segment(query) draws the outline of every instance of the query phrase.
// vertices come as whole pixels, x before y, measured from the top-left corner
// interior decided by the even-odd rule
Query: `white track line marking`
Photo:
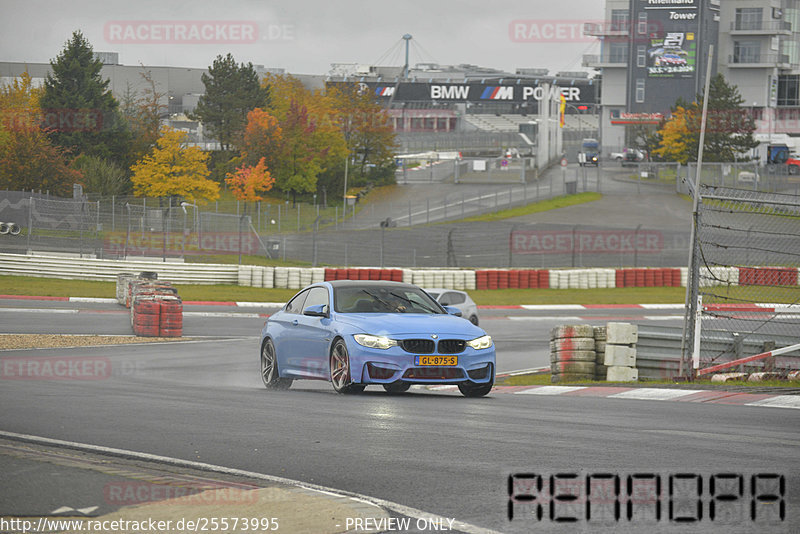
[[[542,386],[542,387],[514,392],[514,394],[543,395],[558,395],[587,388],[583,386]]]
[[[800,396],[792,395],[783,395],[760,400],[745,404],[745,406],[771,407],[782,408],[800,409]]]
[[[665,310],[670,309],[668,310],[675,309],[684,309],[685,305],[683,304],[641,304],[640,307],[646,309],[660,309]]]
[[[607,397],[608,398],[633,399],[642,400],[670,400],[698,393],[703,393],[708,390],[692,390],[670,389],[646,388],[640,388],[632,390],[614,394]]]
[[[552,321],[575,322],[582,322],[585,320],[580,317],[574,316],[560,316],[542,317],[520,316],[507,316],[506,319],[514,321]]]
[[[242,312],[191,312],[183,311],[183,317],[201,317],[224,318],[258,318],[262,316],[258,313]]]
[[[497,376],[515,376],[534,373],[538,373],[550,370],[550,365],[546,367],[532,368],[526,369],[522,369],[510,371],[505,371],[497,373]]]
[[[399,514],[418,519],[432,519],[441,521],[441,524],[446,524],[444,517],[433,514],[393,502],[356,493],[280,477],[204,463],[133,451],[47,438],[4,431],[0,430],[0,436],[15,440],[46,444],[96,452],[111,455],[137,459],[231,475],[248,477],[275,483],[301,488],[312,491],[370,504],[374,506],[387,509]],[[469,534],[500,534],[499,532],[458,521],[454,521],[453,525],[455,529]]]
[[[102,298],[80,297],[69,297],[69,302],[97,303],[113,303],[117,304],[118,302],[116,298]]]
[[[522,308],[528,310],[551,310],[549,311],[558,310],[586,310],[587,308],[583,305],[521,305]]]
[[[77,313],[80,311],[76,309],[43,308],[45,309],[37,308],[0,308],[0,312],[17,313],[15,312],[26,313],[55,313],[68,314]]]

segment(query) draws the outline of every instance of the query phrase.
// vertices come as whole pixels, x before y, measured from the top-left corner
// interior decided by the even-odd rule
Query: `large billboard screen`
[[[696,69],[697,53],[697,43],[694,32],[675,31],[677,32],[667,32],[662,36],[650,39],[650,46],[648,50],[648,77],[672,77],[678,75],[693,75]]]

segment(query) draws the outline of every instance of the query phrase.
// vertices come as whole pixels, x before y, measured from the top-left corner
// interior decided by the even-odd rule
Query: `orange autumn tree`
[[[266,74],[263,83],[265,87],[269,87],[271,99],[268,109],[269,114],[276,118],[281,129],[279,157],[272,161],[268,160],[268,164],[276,180],[276,187],[283,191],[292,193],[293,200],[297,201],[297,195],[316,192],[320,186],[318,180],[329,170],[344,162],[347,152],[346,143],[334,120],[335,115],[331,100],[321,92],[306,89],[298,79],[288,75]]]
[[[688,145],[690,129],[689,125],[695,121],[693,110],[678,105],[671,117],[663,126],[659,133],[661,137],[660,146],[653,152],[668,161],[676,161],[686,165],[689,159],[689,155],[691,151]]]
[[[268,191],[271,189],[275,181],[267,168],[265,158],[262,157],[255,166],[249,166],[245,164],[238,168],[235,173],[228,173],[225,179],[225,181],[235,198],[241,201],[248,202],[253,202],[263,200],[261,193]]]
[[[241,149],[243,163],[249,166],[255,166],[261,159],[265,159],[268,168],[274,169],[281,156],[281,151],[283,147],[283,131],[276,117],[261,108],[256,108],[248,113]]]
[[[72,156],[63,149],[53,145],[47,134],[47,130],[41,126],[42,115],[39,102],[43,90],[34,86],[30,74],[26,72],[7,85],[0,87],[0,189],[25,190],[36,189],[47,190],[57,195],[67,195],[71,193],[73,183],[81,183],[83,177],[80,172],[67,166]]]
[[[160,136],[152,150],[131,168],[133,172],[131,179],[134,185],[134,193],[138,196],[162,197],[177,196],[202,205],[219,198],[219,184],[208,178],[210,172],[207,165],[208,154],[195,147],[186,147],[187,133],[163,126]]]

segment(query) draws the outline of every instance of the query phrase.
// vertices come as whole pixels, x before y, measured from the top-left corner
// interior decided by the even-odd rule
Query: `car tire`
[[[279,375],[277,356],[272,339],[266,339],[262,346],[260,361],[261,375],[262,381],[266,389],[275,390],[288,390],[292,383],[292,379],[282,378]]]
[[[343,340],[338,339],[331,350],[330,359],[330,379],[333,387],[336,392],[342,394],[357,393],[361,392],[365,389],[364,385],[352,383],[349,355],[346,345]]]
[[[800,171],[800,166],[796,165],[789,165],[788,168],[788,173],[791,175],[797,175]]]
[[[393,394],[398,394],[406,392],[411,388],[411,384],[407,382],[398,381],[382,385],[386,392]]]
[[[475,325],[478,326],[479,322],[477,315],[472,315],[469,319],[470,322]]]
[[[459,383],[458,388],[464,397],[482,397],[488,394],[491,390],[493,386],[492,382],[484,384],[476,384],[469,382]]]

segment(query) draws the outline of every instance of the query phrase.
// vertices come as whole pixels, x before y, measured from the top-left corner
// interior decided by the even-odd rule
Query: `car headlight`
[[[397,346],[397,341],[383,336],[378,336],[366,334],[357,334],[353,336],[357,343],[368,348],[387,349],[391,347]]]
[[[479,350],[489,348],[492,346],[492,339],[489,335],[485,335],[478,338],[468,341],[467,343],[472,349]]]

